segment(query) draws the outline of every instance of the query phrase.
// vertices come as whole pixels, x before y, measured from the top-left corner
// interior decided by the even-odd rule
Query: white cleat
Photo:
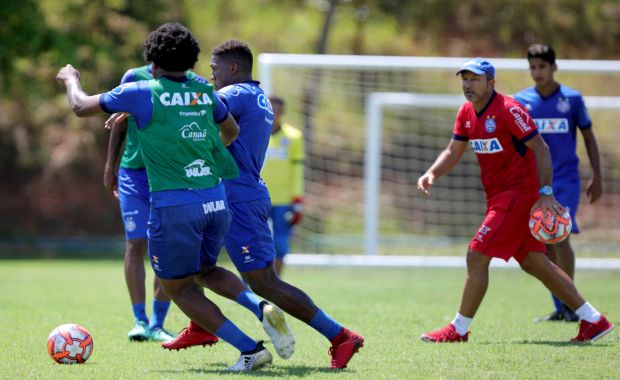
[[[250,371],[259,369],[272,363],[272,356],[270,352],[263,346],[263,342],[259,341],[257,346],[255,350],[250,353],[246,354],[242,354],[236,364],[228,368],[227,367],[227,371],[238,372]]]
[[[263,328],[269,337],[278,355],[283,359],[288,359],[293,355],[295,347],[295,339],[292,331],[286,322],[284,312],[275,305],[267,304],[263,308]]]

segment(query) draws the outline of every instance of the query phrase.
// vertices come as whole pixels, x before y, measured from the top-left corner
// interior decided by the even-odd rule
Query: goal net
[[[286,121],[304,130],[306,145],[306,199],[305,216],[295,233],[292,251],[308,253],[404,255],[450,255],[461,253],[483,218],[485,201],[479,178],[479,169],[473,152],[466,153],[461,163],[434,186],[432,197],[420,196],[415,186],[417,179],[429,166],[449,141],[457,109],[464,100],[455,72],[467,58],[402,57],[261,54],[259,58],[261,82],[267,94],[280,96],[286,100]],[[617,254],[620,241],[615,224],[620,215],[620,150],[613,139],[614,121],[620,117],[620,100],[614,97],[620,84],[620,61],[585,61],[559,60],[557,80],[579,90],[586,96],[601,154],[605,191],[604,197],[592,206],[583,198],[578,217],[583,233],[573,238],[575,244],[596,256]],[[495,66],[498,91],[511,94],[531,84],[526,59],[490,59]],[[589,162],[579,135],[583,188],[590,177]]]

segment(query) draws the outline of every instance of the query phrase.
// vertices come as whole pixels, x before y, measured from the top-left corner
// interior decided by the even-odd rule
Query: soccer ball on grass
[[[531,213],[529,223],[529,227],[532,234],[536,239],[547,244],[555,244],[564,240],[569,236],[572,229],[572,220],[568,208],[564,208],[556,217],[552,216],[551,212],[547,211],[546,216],[541,208],[536,208]]]
[[[70,364],[83,363],[92,355],[93,343],[92,336],[86,328],[76,324],[64,324],[55,328],[48,337],[47,342],[47,346],[48,352],[54,361],[61,364]]]

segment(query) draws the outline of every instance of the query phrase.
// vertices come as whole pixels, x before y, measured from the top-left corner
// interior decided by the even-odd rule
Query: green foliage
[[[328,314],[365,336],[365,345],[344,371],[329,371],[328,341],[303,323],[287,317],[296,336],[296,353],[287,361],[275,357],[272,366],[255,373],[239,375],[221,373],[222,369],[236,361],[239,353],[223,341],[210,348],[197,347],[177,352],[164,351],[157,343],[129,343],[125,335],[134,322],[123,277],[122,261],[3,261],[0,266],[2,282],[0,323],[5,327],[0,337],[0,373],[6,379],[180,379],[213,377],[240,378],[375,379],[575,379],[579,378],[606,379],[616,378],[619,371],[620,341],[617,330],[593,345],[575,346],[564,343],[576,334],[576,325],[565,323],[532,323],[532,317],[549,312],[552,306],[548,292],[535,280],[518,270],[492,270],[489,291],[471,327],[470,343],[438,345],[421,342],[418,337],[421,333],[444,326],[454,316],[462,290],[465,269],[312,268],[291,266],[285,270],[285,278],[306,291]],[[48,357],[45,346],[46,338],[53,328],[63,323],[78,323],[90,330],[94,340],[93,356],[83,365],[57,365]],[[617,273],[601,271],[582,271],[577,274],[578,284],[591,303],[607,312],[612,323],[619,324],[620,302],[617,296],[620,280]],[[254,339],[265,339],[266,335],[253,315],[233,302],[213,297],[224,313]],[[173,305],[166,321],[166,328],[177,331],[186,325],[188,319]],[[152,298],[151,289],[147,287],[147,305]],[[149,284],[152,271],[147,270]],[[265,346],[272,351],[271,342]]]

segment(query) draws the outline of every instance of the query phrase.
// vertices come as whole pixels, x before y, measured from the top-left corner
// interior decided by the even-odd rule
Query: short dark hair
[[[555,64],[556,56],[555,52],[551,46],[540,44],[534,44],[529,47],[527,53],[527,57],[529,61],[532,58],[539,58],[551,64]]]
[[[250,47],[243,41],[233,39],[226,41],[215,47],[212,51],[212,55],[227,60],[231,60],[239,65],[243,72],[251,74],[253,65],[253,56]]]
[[[191,31],[184,26],[178,23],[167,23],[160,26],[154,31],[150,33],[144,43],[143,57],[147,61],[152,62],[165,70],[172,71],[184,71],[193,68],[198,59],[200,48],[198,43]]]
[[[269,96],[269,100],[273,105],[273,103],[278,104],[283,107],[285,106],[285,100],[277,96],[271,96],[270,98]]]

